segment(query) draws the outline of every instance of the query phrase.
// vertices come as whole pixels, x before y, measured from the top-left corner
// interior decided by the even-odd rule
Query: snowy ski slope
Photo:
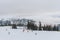
[[[48,31],[32,31],[34,32],[31,31],[27,32],[27,30],[24,31],[24,33],[22,28],[18,29],[11,29],[11,27],[0,27],[0,40],[60,40],[60,32],[54,31],[55,32],[51,31],[50,32]]]

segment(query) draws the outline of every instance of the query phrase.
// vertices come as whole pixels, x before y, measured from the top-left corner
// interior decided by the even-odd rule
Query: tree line
[[[50,25],[46,25],[42,26],[41,22],[39,22],[39,26],[36,25],[34,21],[28,21],[27,25],[27,29],[30,30],[37,30],[42,31],[40,30],[49,31],[59,31],[57,26],[56,25],[52,26]],[[17,25],[15,24],[13,24],[12,27],[13,29],[17,29]]]
[[[50,25],[46,25],[42,26],[40,21],[39,23],[39,27],[35,24],[33,23],[35,22],[29,22],[28,20],[27,29],[35,30],[39,30],[50,31],[58,31],[58,27],[56,25],[52,26]]]

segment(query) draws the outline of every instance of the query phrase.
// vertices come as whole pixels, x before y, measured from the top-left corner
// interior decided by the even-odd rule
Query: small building
[[[58,31],[60,31],[60,24],[58,24],[57,27],[58,27]]]

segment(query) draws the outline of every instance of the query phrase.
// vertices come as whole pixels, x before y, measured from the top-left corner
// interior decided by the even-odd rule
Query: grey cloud
[[[59,3],[60,0],[0,0],[0,15],[4,15],[11,14],[12,16],[12,13],[15,14],[28,15],[26,14],[31,15],[35,13],[35,12],[39,12],[39,13],[47,11],[45,12],[47,12],[60,10],[60,4],[59,6],[60,2]],[[42,10],[42,11],[41,12],[41,10]]]

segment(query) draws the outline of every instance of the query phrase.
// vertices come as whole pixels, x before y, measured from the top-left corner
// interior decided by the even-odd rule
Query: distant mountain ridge
[[[30,21],[35,21],[31,19],[24,19],[26,18],[18,19],[12,18],[14,19],[10,18],[12,19],[1,19],[0,21],[0,25],[8,25],[12,24],[21,25],[27,25],[27,22]]]

